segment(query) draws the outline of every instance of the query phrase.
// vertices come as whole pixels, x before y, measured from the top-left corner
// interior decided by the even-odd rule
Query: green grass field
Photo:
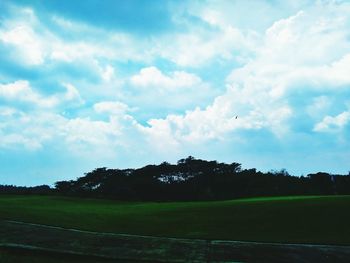
[[[292,197],[256,198],[226,201],[198,202],[146,203],[122,202],[107,200],[85,199],[48,196],[40,196],[0,195],[0,219],[13,220],[94,231],[173,237],[212,239],[222,239],[248,241],[299,243],[330,244],[339,244],[350,245],[350,196]]]

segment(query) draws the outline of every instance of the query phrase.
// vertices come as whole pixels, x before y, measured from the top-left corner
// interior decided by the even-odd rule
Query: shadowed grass
[[[94,257],[89,256],[73,255],[69,255],[60,253],[56,253],[39,251],[34,251],[22,249],[6,248],[0,248],[0,262],[3,263],[63,263],[61,262],[70,263],[130,263],[138,263],[135,261],[125,261],[127,260],[120,261],[113,259],[114,260],[109,259],[105,259]]]
[[[48,196],[0,196],[0,218],[5,219],[36,223],[103,232],[107,232],[174,237],[212,239],[222,239],[269,242],[304,243],[327,244],[350,244],[350,196],[311,196],[255,198],[225,201],[201,202],[142,203],[132,202],[122,202],[107,200],[86,199]]]

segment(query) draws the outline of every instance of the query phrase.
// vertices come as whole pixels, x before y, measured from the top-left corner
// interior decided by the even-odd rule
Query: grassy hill
[[[309,196],[287,197],[257,198],[224,201],[206,202],[182,202],[162,203],[122,202],[107,200],[85,199],[50,196],[35,196],[5,195],[0,197],[0,219],[13,220],[95,231],[172,237],[239,240],[248,241],[327,244],[341,244],[350,245],[350,196]]]

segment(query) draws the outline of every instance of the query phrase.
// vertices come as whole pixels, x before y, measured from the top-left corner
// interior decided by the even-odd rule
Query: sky
[[[241,163],[244,168],[256,168],[262,171],[285,169],[291,174],[299,176],[318,171],[347,174],[350,166],[350,1],[263,1],[199,1],[133,0],[129,1],[99,0],[72,1],[68,0],[0,0],[0,184],[28,185],[52,184],[57,181],[77,178],[97,167],[122,168],[135,168],[167,161],[173,163],[189,155],[202,159]]]

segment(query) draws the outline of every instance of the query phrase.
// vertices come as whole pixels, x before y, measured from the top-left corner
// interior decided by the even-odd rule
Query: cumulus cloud
[[[43,63],[45,55],[43,51],[44,48],[41,41],[39,40],[37,35],[33,31],[31,28],[25,25],[21,25],[13,28],[7,31],[3,32],[0,31],[0,40],[4,43],[8,45],[13,45],[19,53],[23,60],[25,64],[34,65],[39,65]]]
[[[31,112],[26,112],[12,108],[8,108],[0,116],[1,125],[0,126],[0,133],[1,137],[0,144],[0,148],[7,148],[7,149],[24,147],[33,151],[41,149],[47,145],[56,144],[58,140],[60,143],[54,147],[65,149],[69,149],[70,152],[78,156],[93,156],[97,152],[103,154],[104,157],[112,156],[125,147],[124,142],[127,140],[129,133],[124,130],[128,128],[134,129],[135,122],[131,116],[124,116],[120,111],[118,116],[112,115],[107,121],[95,120],[88,117],[81,117],[69,118],[57,113],[37,111]],[[104,112],[106,104],[98,104],[97,108]]]
[[[215,99],[214,103],[202,110],[198,108],[192,111],[187,111],[185,115],[170,115],[164,119],[153,119],[148,122],[149,126],[144,128],[143,131],[152,137],[155,141],[159,140],[163,142],[168,140],[179,143],[191,143],[198,144],[212,139],[217,140],[223,140],[228,134],[234,131],[257,130],[264,128],[270,129],[278,135],[284,131],[282,122],[291,115],[292,111],[289,107],[284,105],[276,106],[275,111],[268,111],[261,108],[256,108],[254,104],[250,104],[247,100],[242,101],[242,97],[236,96],[241,94],[232,88],[227,93]],[[155,137],[160,136],[160,138]]]
[[[64,124],[58,128],[62,131],[62,135],[66,143],[68,148],[73,150],[79,154],[90,154],[83,151],[90,151],[94,148],[99,151],[103,149],[107,152],[115,151],[115,146],[117,146],[118,142],[117,138],[121,135],[121,127],[112,118],[109,122],[103,121],[95,121],[88,118],[75,118],[71,119],[66,119]]]
[[[65,19],[54,15],[52,17],[50,23],[45,23],[43,16],[39,18],[33,9],[20,7],[12,6],[12,16],[5,18],[0,28],[0,41],[11,53],[13,58],[16,58],[22,64],[31,66],[40,65],[53,61],[58,62],[70,63],[74,61],[87,61],[92,62],[96,59],[112,59],[118,61],[126,61],[131,59],[138,61],[146,61],[150,59],[150,54],[143,48],[144,44],[149,46],[150,42],[137,40],[131,35],[118,31],[108,32],[100,28]],[[65,38],[58,32],[66,31],[74,35],[82,37]],[[51,22],[55,23],[59,30],[55,30],[49,26]],[[104,73],[103,78],[109,77],[110,73]],[[93,36],[94,41],[85,36]],[[105,69],[111,71],[111,68]]]
[[[33,90],[28,81],[23,80],[19,80],[12,83],[6,84],[0,84],[0,97],[8,101],[17,102],[25,102],[33,104],[40,107],[48,108],[56,106],[59,100],[55,97],[49,97],[45,98],[35,91]]]
[[[36,112],[27,113],[18,109],[11,108],[11,115],[4,115],[0,116],[1,122],[0,133],[2,134],[0,146],[6,148],[20,148],[24,146],[26,149],[33,150],[37,150],[42,148],[44,142],[50,140],[54,134],[59,130],[53,126],[58,126],[62,124],[62,118],[53,118],[54,114],[50,113],[46,113]]]
[[[183,112],[188,109],[193,109],[196,107],[205,107],[210,101],[214,99],[217,92],[210,84],[203,81],[198,75],[184,71],[175,71],[165,72],[154,66],[143,68],[130,78],[131,90],[133,93],[127,101],[136,107],[141,111],[146,111],[148,118],[158,116],[163,112],[163,116],[170,114],[174,111],[181,111]]]
[[[191,67],[199,67],[214,61],[230,61],[232,60],[241,62],[247,54],[251,54],[255,48],[257,37],[253,32],[243,32],[239,29],[229,24],[222,24],[211,21],[205,21],[213,24],[211,28],[198,26],[189,28],[187,32],[163,37],[156,46],[155,49],[162,57],[172,61],[180,66]],[[204,17],[199,17],[202,19],[207,19]]]
[[[314,131],[319,132],[333,132],[341,130],[344,127],[350,122],[350,112],[346,111],[343,112],[336,116],[327,116],[320,122],[315,125],[314,130]]]
[[[24,148],[32,151],[40,149],[42,146],[38,141],[37,139],[25,137],[23,135],[19,134],[2,134],[0,142],[0,147],[3,148],[13,148],[14,145],[23,147],[24,145]]]
[[[120,102],[108,101],[103,101],[105,102],[101,102],[94,104],[93,109],[98,113],[106,113],[116,115],[122,115],[130,109],[126,104]]]
[[[184,34],[180,34],[173,39],[173,37],[170,38],[168,47],[159,46],[160,54],[165,58],[168,59],[181,66],[188,66],[197,67],[207,63],[213,59],[218,59],[229,60],[234,58],[233,53],[236,50],[245,49],[241,47],[246,45],[244,35],[236,28],[228,27],[216,33],[212,33],[208,34],[206,31],[203,35],[190,33]]]
[[[0,98],[1,98],[10,103],[27,103],[37,107],[46,108],[52,108],[57,106],[61,103],[66,102],[72,102],[80,104],[84,102],[83,101],[78,91],[72,84],[67,83],[61,84],[66,88],[66,92],[60,94],[56,94],[48,96],[44,96],[32,88],[29,82],[25,80],[19,80],[14,82],[6,84],[0,84]]]
[[[198,109],[190,111],[183,115],[171,115],[164,119],[150,120],[149,125],[146,129],[148,133],[177,141],[200,141],[204,138],[218,138],[227,136],[242,129],[265,129],[271,131],[279,138],[284,139],[292,135],[291,129],[302,121],[297,118],[305,118],[305,113],[309,112],[310,121],[317,121],[317,117],[313,113],[317,107],[326,107],[326,101],[314,101],[328,92],[329,97],[339,102],[338,108],[346,107],[345,99],[333,92],[334,88],[345,93],[350,80],[347,72],[349,60],[349,46],[346,6],[334,4],[325,4],[320,14],[321,7],[317,5],[307,10],[298,12],[290,17],[277,21],[267,30],[262,40],[263,45],[256,50],[255,57],[241,68],[235,68],[227,78],[227,89],[225,93],[214,100],[213,104],[202,110]],[[315,130],[325,130],[331,124],[341,128],[347,120],[347,113],[334,118],[327,117],[322,123],[316,125]],[[302,132],[311,133],[313,124],[310,129],[305,128]],[[213,19],[209,19],[211,23],[221,23]],[[163,130],[163,134],[159,134],[158,130]],[[235,119],[236,114],[239,118]]]
[[[173,72],[168,76],[164,74],[156,67],[155,66],[144,68],[140,70],[139,74],[135,75],[131,77],[131,83],[136,86],[142,87],[146,87],[160,89],[173,89],[185,87],[190,87],[201,84],[202,80],[194,74],[189,73],[182,71],[177,71]]]

